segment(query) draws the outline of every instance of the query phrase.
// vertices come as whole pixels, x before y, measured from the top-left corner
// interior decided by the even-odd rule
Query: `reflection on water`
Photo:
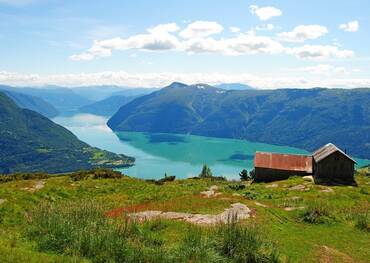
[[[206,163],[211,166],[222,164],[226,166],[237,167],[239,172],[243,168],[251,168],[255,151],[259,150],[268,151],[273,151],[277,152],[281,151],[293,153],[306,153],[305,151],[298,149],[287,147],[282,147],[257,143],[253,143],[240,140],[212,138],[208,137],[188,135],[158,134],[131,132],[119,132],[116,133],[119,138],[124,137],[126,142],[132,146],[143,151],[148,154],[164,159],[171,162],[185,162],[198,167]]]
[[[180,136],[176,134],[158,134],[148,133],[146,134],[149,143],[168,143],[174,145],[180,143],[185,143],[187,142],[184,136]]]
[[[224,176],[230,179],[234,178],[238,178],[238,173],[243,169],[253,169],[253,160],[255,151],[265,151],[291,153],[306,154],[307,152],[303,150],[295,148],[258,143],[254,143],[242,140],[213,138],[200,136],[169,134],[161,134],[130,132],[122,132],[114,133],[106,125],[107,118],[88,114],[80,114],[68,117],[58,117],[53,120],[67,128],[75,134],[82,140],[93,146],[114,152],[134,156],[136,160],[135,166],[123,170],[123,172],[131,176],[142,178],[160,178],[164,176],[164,173],[177,176],[179,178],[184,178],[198,175],[203,164],[208,164],[211,168],[214,174],[218,176]],[[361,164],[369,163],[369,161],[360,160]]]

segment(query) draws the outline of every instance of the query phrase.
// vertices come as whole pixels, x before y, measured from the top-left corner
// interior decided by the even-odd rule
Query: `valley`
[[[0,174],[6,174],[20,172],[41,172],[56,173],[69,172],[82,169],[90,169],[96,167],[124,167],[131,166],[135,159],[123,154],[118,154],[102,150],[91,146],[80,140],[71,132],[40,114],[32,110],[19,108],[12,99],[0,92]]]
[[[123,1],[0,0],[0,263],[370,263],[370,1],[307,1],[198,0],[176,1],[163,0]]]
[[[119,169],[124,173],[138,178],[149,179],[158,179],[164,176],[164,174],[174,175],[178,178],[186,178],[198,175],[203,163],[210,166],[215,175],[224,176],[228,179],[238,179],[238,174],[242,169],[253,170],[253,159],[256,151],[268,151],[284,153],[303,154],[307,154],[308,152],[298,148],[259,143],[242,140],[189,135],[134,132],[118,132],[114,133],[106,124],[107,118],[100,116],[88,114],[79,114],[73,116],[63,117],[59,117],[52,119],[57,123],[65,127],[74,133],[80,139],[96,147],[117,153],[124,153],[136,158],[135,165],[129,168]],[[370,160],[357,158],[357,167],[361,167],[370,164]]]

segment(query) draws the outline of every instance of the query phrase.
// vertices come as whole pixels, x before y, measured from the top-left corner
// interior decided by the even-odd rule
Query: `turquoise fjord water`
[[[203,164],[209,165],[213,171],[214,175],[227,177],[229,179],[239,179],[238,173],[243,169],[252,170],[254,154],[257,151],[266,151],[286,153],[306,154],[309,152],[297,148],[250,142],[245,140],[214,138],[201,136],[170,134],[164,134],[133,132],[122,132],[114,133],[106,125],[107,118],[89,114],[79,114],[74,116],[64,117],[56,117],[54,121],[70,130],[82,140],[93,146],[103,149],[136,157],[135,166],[121,170],[130,176],[147,179],[155,179],[162,178],[166,172],[169,175],[174,175],[178,178],[186,178],[198,175],[201,169]],[[360,166],[370,163],[370,160],[357,159]]]

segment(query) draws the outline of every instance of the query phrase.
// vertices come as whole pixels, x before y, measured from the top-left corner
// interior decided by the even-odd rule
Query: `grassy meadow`
[[[356,175],[357,187],[347,186],[328,187],[316,185],[297,177],[282,181],[267,184],[263,183],[253,184],[246,182],[231,182],[208,179],[192,179],[169,181],[160,184],[123,176],[113,172],[95,171],[52,176],[42,174],[34,175],[15,175],[2,180],[0,184],[0,262],[370,262],[370,178],[360,174]],[[126,213],[153,210],[206,214],[218,214],[237,201],[246,205],[252,210],[252,217],[238,223],[231,220],[229,224],[212,226],[199,226],[180,221],[158,219],[142,222],[131,221]],[[213,185],[217,185],[221,194],[209,198],[199,195]]]

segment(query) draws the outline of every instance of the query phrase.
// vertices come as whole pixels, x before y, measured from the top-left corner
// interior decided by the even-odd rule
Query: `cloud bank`
[[[113,50],[135,50],[156,52],[167,51],[185,52],[189,54],[204,53],[216,53],[228,56],[234,56],[260,54],[285,54],[292,55],[298,58],[307,59],[346,58],[354,56],[354,51],[350,50],[341,49],[336,46],[328,45],[307,45],[295,47],[286,47],[279,41],[284,41],[301,43],[307,40],[311,40],[316,39],[328,33],[328,29],[324,26],[318,25],[302,25],[295,27],[292,31],[279,33],[277,37],[256,35],[255,31],[243,32],[238,27],[231,27],[230,29],[234,35],[227,38],[216,38],[215,36],[223,31],[224,27],[216,22],[210,21],[196,21],[187,25],[182,31],[176,23],[161,24],[151,28],[147,29],[145,33],[133,35],[127,38],[122,38],[118,37],[104,40],[95,40],[91,48],[84,52],[77,54],[71,55],[70,59],[76,61],[85,61],[112,56]],[[256,31],[272,31],[275,27],[271,24],[255,27]]]
[[[123,71],[113,71],[91,73],[69,74],[40,75],[36,74],[25,74],[14,72],[0,71],[0,83],[9,85],[28,86],[58,85],[65,86],[111,85],[135,87],[162,87],[176,81],[187,83],[207,83],[211,84],[228,83],[244,83],[255,87],[271,89],[278,88],[300,88],[323,87],[344,87],[349,88],[370,87],[370,79],[338,78],[337,77],[325,78],[319,77],[315,79],[310,79],[303,77],[273,77],[261,75],[243,74],[205,73],[180,73],[172,72],[150,73],[130,73]],[[320,65],[318,69],[312,68],[303,69],[302,71],[313,71],[323,69],[336,71],[340,69]]]

